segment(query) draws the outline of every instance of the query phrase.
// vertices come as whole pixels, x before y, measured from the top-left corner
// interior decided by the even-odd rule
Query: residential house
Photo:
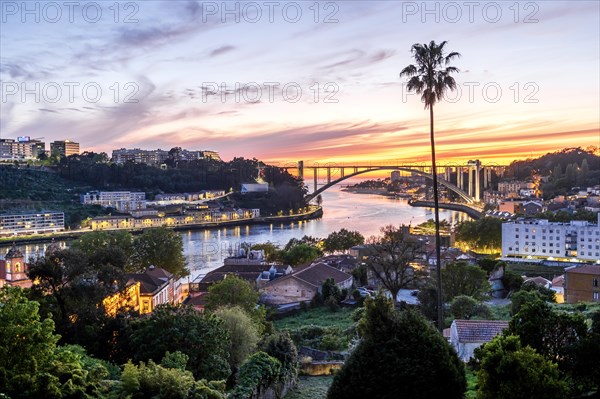
[[[139,310],[140,314],[151,313],[160,304],[175,303],[174,280],[173,275],[164,269],[154,266],[150,266],[144,273],[128,274],[128,284],[135,283],[139,283]]]
[[[508,321],[484,320],[463,320],[457,319],[452,322],[450,329],[450,342],[456,351],[460,359],[467,363],[473,356],[474,350],[478,347],[490,341],[508,327]]]
[[[544,208],[542,203],[538,201],[525,201],[521,206],[521,211],[527,216],[532,216],[537,214],[543,212],[543,208]]]
[[[571,304],[586,301],[600,302],[600,265],[585,265],[583,266],[573,266],[565,269],[564,288],[564,293],[566,302]]]
[[[321,291],[322,284],[328,279],[332,279],[341,290],[345,288],[349,289],[352,285],[353,279],[351,275],[328,265],[324,263],[319,262],[295,272],[273,280],[265,284],[260,290],[262,294],[261,299],[263,303],[275,305],[306,301],[312,300],[315,295]]]
[[[333,267],[339,270],[341,270],[347,273],[351,273],[358,265],[357,258],[351,255],[342,254],[340,255],[330,255],[319,258],[313,263],[321,262]]]

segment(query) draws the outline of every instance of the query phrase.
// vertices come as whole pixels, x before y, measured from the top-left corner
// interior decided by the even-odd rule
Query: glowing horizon
[[[65,9],[57,22],[43,3],[31,2],[39,7],[38,23],[21,9],[20,2],[3,2],[0,41],[1,118],[0,133],[3,139],[20,136],[45,137],[45,141],[71,139],[80,143],[83,151],[108,152],[119,148],[168,149],[178,146],[189,149],[218,151],[224,160],[239,156],[280,163],[293,162],[430,162],[429,115],[416,95],[407,93],[398,72],[412,61],[409,47],[416,42],[448,40],[447,50],[460,52],[463,56],[453,64],[462,70],[455,77],[460,89],[434,108],[437,158],[440,163],[463,162],[472,159],[501,164],[571,147],[600,147],[600,4],[594,1],[497,3],[493,2],[450,3],[438,2],[277,2],[273,12],[260,2],[229,2],[224,10],[220,2],[179,1],[175,2],[123,2],[100,6],[100,14],[79,6],[69,20]],[[96,22],[91,22],[95,14],[103,16]]]

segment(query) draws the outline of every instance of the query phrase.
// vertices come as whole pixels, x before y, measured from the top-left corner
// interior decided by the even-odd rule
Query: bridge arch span
[[[355,176],[371,172],[383,170],[390,170],[414,173],[429,179],[433,181],[433,176],[430,174],[422,171],[409,168],[399,167],[388,167],[384,166],[382,167],[376,167],[355,172],[341,177],[325,185],[314,192],[306,196],[306,200],[309,201],[326,190],[339,183],[345,180]],[[438,183],[446,187],[464,199],[467,203],[471,204],[475,202],[475,199],[457,186],[438,176]]]

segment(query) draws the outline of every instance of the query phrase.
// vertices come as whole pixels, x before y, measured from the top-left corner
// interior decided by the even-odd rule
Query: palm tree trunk
[[[439,210],[439,206],[437,176],[434,133],[434,120],[433,105],[430,105],[430,137],[431,147],[432,167],[433,183],[434,203],[435,225],[436,247],[436,263],[437,285],[437,295],[438,329],[441,333],[444,327],[443,322],[443,308],[442,293],[441,270],[441,250],[440,231]]]

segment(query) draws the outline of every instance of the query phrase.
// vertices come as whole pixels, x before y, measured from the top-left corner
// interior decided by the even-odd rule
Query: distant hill
[[[518,179],[526,179],[536,173],[544,176],[551,175],[554,171],[558,164],[564,174],[569,164],[577,164],[580,168],[585,159],[591,172],[600,171],[600,159],[598,147],[589,147],[585,149],[578,147],[576,148],[568,148],[552,153],[546,154],[538,158],[515,161],[511,163],[507,171],[508,175]]]
[[[579,148],[569,148],[544,155],[538,158],[512,162],[507,171],[507,176],[520,180],[529,178],[536,174],[549,178],[540,185],[544,198],[548,199],[558,195],[568,194],[574,187],[588,187],[600,184],[600,162],[599,149],[595,147],[589,147],[585,149]]]

